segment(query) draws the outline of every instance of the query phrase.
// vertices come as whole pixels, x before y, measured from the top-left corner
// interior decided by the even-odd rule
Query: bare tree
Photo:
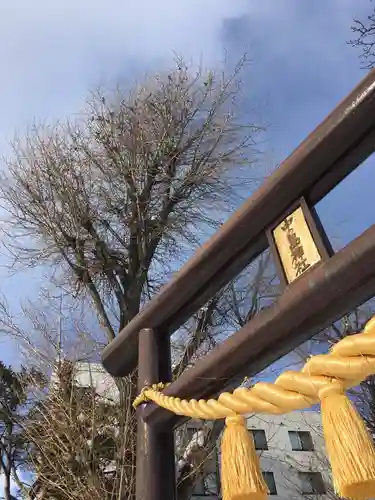
[[[375,63],[375,8],[373,7],[371,13],[367,15],[366,19],[362,20],[358,19],[354,19],[351,28],[352,33],[354,34],[354,38],[348,42],[352,45],[352,46],[360,50],[360,58],[362,62],[362,69],[370,69],[374,67]]]
[[[120,499],[129,493],[133,478],[129,464],[133,456],[134,421],[125,410],[115,397],[111,403],[111,415],[116,415],[118,420],[108,429],[113,432],[114,427],[124,428],[124,433],[115,433],[117,437],[113,445],[111,458],[108,462],[108,449],[104,449],[101,469],[91,470],[92,465],[87,457],[90,449],[86,435],[107,435],[104,410],[107,406],[108,398],[96,394],[94,385],[89,404],[80,400],[83,388],[73,384],[71,375],[69,381],[69,398],[60,386],[52,385],[47,398],[42,391],[38,405],[26,429],[33,451],[29,459],[29,466],[37,472],[38,479],[30,491],[31,498],[55,498],[59,500],[77,498],[85,490],[94,498]],[[175,358],[174,369],[175,377],[233,331],[241,326],[276,297],[278,288],[272,268],[269,264],[269,254],[265,254],[252,264],[235,280],[214,297],[195,319],[191,319],[175,340],[173,352]],[[80,321],[69,322],[69,308],[64,312],[59,306],[51,313],[52,301],[48,299],[46,312],[30,307],[23,309],[23,317],[30,321],[21,327],[17,325],[8,310],[4,309],[2,316],[2,327],[7,335],[14,335],[27,357],[29,366],[36,367],[50,378],[52,373],[60,374],[60,361],[66,367],[79,370],[80,362],[90,358],[85,349],[90,331],[85,333]],[[198,422],[195,434],[188,439],[176,439],[178,464],[177,476],[178,498],[189,499],[196,483],[207,476],[207,466],[216,454],[216,444],[223,427],[222,420],[212,423]],[[78,465],[70,458],[80,451],[80,475],[73,469]],[[186,425],[178,430],[178,437],[185,436],[189,430]],[[107,482],[109,465],[111,468],[111,489]],[[122,452],[127,449],[127,464],[125,468]],[[73,336],[74,341],[71,345],[69,336],[75,327],[77,331]],[[102,449],[96,440],[96,453],[100,455]],[[70,452],[62,455],[59,451],[68,446]],[[129,411],[131,404],[130,395],[125,407]],[[91,415],[91,421],[87,418],[82,421],[82,414]],[[88,484],[89,471],[95,482]],[[63,319],[56,323],[56,314]],[[125,469],[130,473],[121,476]],[[244,381],[238,379],[238,386]]]
[[[187,352],[196,346],[196,339],[200,339],[200,346],[198,350],[190,353],[190,362],[193,362],[251,319],[264,308],[270,305],[279,294],[279,286],[273,269],[270,265],[270,254],[267,252],[249,266],[236,279],[231,282],[202,309],[195,322],[197,330],[188,336],[191,340],[185,344],[185,348],[180,355],[174,371],[176,377],[186,366]],[[207,473],[207,462],[215,456],[217,441],[224,427],[224,420],[219,420],[212,423],[198,422],[196,431],[186,446],[186,440],[182,439],[188,429],[184,426],[180,431],[180,445],[177,451],[179,457],[177,478],[179,498],[190,498],[197,480],[204,477]],[[239,378],[236,382],[238,386],[250,384],[247,379]]]
[[[29,389],[34,385],[34,381],[38,379],[42,386],[43,378],[34,370],[28,370],[23,367],[19,371],[15,371],[12,367],[4,365],[4,363],[0,362],[0,469],[3,480],[3,492],[5,500],[11,500],[15,498],[11,491],[16,487],[22,492],[26,489],[21,480],[21,472],[24,472],[28,462],[28,441],[24,431],[24,426],[27,415],[30,408],[33,404],[33,399]]]
[[[133,477],[126,470],[132,466],[133,450],[129,446],[135,441],[130,436],[134,429],[125,428],[123,434],[119,433],[119,423],[123,416],[123,409],[117,399],[113,399],[113,391],[97,393],[94,383],[85,387],[77,381],[77,365],[67,360],[61,360],[55,367],[48,393],[38,403],[29,414],[25,427],[25,434],[30,444],[29,462],[36,474],[37,480],[28,496],[39,498],[36,494],[37,489],[43,490],[43,497],[55,500],[67,500],[80,498],[113,500],[127,498],[132,489],[131,485],[126,484],[126,480]],[[122,479],[121,471],[124,471],[125,483]]]
[[[89,294],[109,341],[134,317],[147,294],[157,290],[174,263],[181,261],[185,248],[200,242],[199,233],[218,226],[224,214],[238,202],[239,186],[254,179],[254,149],[257,127],[239,122],[236,100],[238,93],[240,65],[229,79],[216,79],[212,73],[191,75],[186,67],[179,63],[178,68],[164,77],[156,77],[127,96],[118,92],[114,95],[94,94],[85,113],[78,122],[61,125],[34,127],[26,138],[14,140],[14,156],[7,161],[7,169],[2,177],[1,195],[4,207],[8,214],[7,247],[12,253],[15,264],[38,265],[51,264],[56,277],[73,295]]]
[[[302,498],[307,494],[305,490],[301,487],[301,483],[298,479],[298,473],[311,473],[311,466],[287,456],[286,455],[284,462],[286,466],[290,469],[284,476],[285,487],[289,489],[289,498],[296,500]],[[323,495],[325,500],[339,500],[343,497],[338,496],[335,492],[331,481],[326,480],[319,486],[323,489],[308,493],[310,499],[319,500]],[[330,471],[330,465],[329,461],[324,453],[317,452],[313,452],[311,463],[312,463],[315,471]],[[311,490],[314,490],[313,485],[312,486]]]
[[[133,317],[205,235],[215,229],[260,176],[256,169],[259,155],[256,146],[260,128],[243,117],[240,72],[245,62],[243,58],[230,76],[200,71],[193,74],[182,61],[178,61],[175,70],[155,77],[126,94],[121,88],[113,93],[100,90],[91,96],[83,113],[73,122],[33,126],[25,137],[17,137],[13,142],[13,155],[6,159],[6,168],[1,175],[0,192],[3,207],[7,215],[2,227],[4,244],[12,259],[12,269],[28,266],[43,266],[54,285],[76,302],[90,301],[105,335],[104,343],[112,340]],[[189,325],[187,346],[175,369],[175,375],[184,370],[204,349],[208,349],[225,334],[214,317],[229,318],[228,305],[229,288],[226,293],[214,298]],[[134,429],[135,421],[129,402],[134,395],[134,378],[116,380],[120,391],[120,404],[126,409],[121,426]],[[258,310],[258,299],[253,298],[252,308],[245,313],[237,306],[236,319],[245,322]],[[264,268],[252,292],[255,298]],[[135,474],[134,453],[129,473]],[[133,488],[133,476],[126,478],[126,483]],[[134,444],[127,443],[127,449],[134,450]]]

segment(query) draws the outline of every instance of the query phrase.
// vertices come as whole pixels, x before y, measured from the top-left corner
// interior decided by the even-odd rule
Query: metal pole
[[[142,405],[137,411],[137,445],[136,468],[136,500],[176,500],[174,440],[174,432],[172,427],[160,429],[144,422],[142,415],[145,405]],[[169,339],[164,335],[162,339],[151,329],[142,329],[139,335],[139,345],[138,392],[144,387],[160,381],[167,382],[171,380],[171,360]]]

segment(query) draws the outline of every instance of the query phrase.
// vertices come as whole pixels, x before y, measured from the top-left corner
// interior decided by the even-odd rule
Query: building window
[[[317,472],[299,472],[298,474],[301,484],[301,488],[302,494],[325,494],[326,490],[323,479],[321,473]]]
[[[199,478],[195,484],[192,495],[193,497],[198,496],[208,496],[212,497],[212,496],[216,497],[218,493],[218,479],[216,473],[211,473]]]
[[[266,435],[264,430],[259,430],[251,429],[251,431],[253,435],[255,447],[256,450],[268,450]]]
[[[291,446],[293,451],[313,451],[314,449],[312,438],[310,433],[306,431],[289,431],[289,435]]]
[[[275,484],[274,473],[272,472],[262,472],[263,476],[269,490],[269,494],[272,495],[277,495],[276,482]]]

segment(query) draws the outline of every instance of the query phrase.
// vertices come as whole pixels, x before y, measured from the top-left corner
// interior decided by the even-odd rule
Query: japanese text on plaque
[[[273,233],[274,239],[288,283],[292,282],[312,266],[321,260],[321,255],[320,255],[310,230],[307,224],[301,207],[299,207],[276,227]]]

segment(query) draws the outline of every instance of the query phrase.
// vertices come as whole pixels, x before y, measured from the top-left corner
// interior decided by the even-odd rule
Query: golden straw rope
[[[375,316],[366,325],[363,332],[343,338],[332,348],[328,354],[312,356],[306,363],[301,371],[287,371],[280,375],[274,383],[259,382],[250,388],[238,388],[231,393],[222,393],[217,400],[183,400],[179,398],[167,396],[159,392],[167,385],[163,384],[156,384],[150,388],[144,388],[133,404],[134,408],[147,401],[152,401],[164,408],[178,415],[209,420],[225,418],[234,415],[250,413],[261,413],[280,414],[309,407],[317,403],[330,388],[340,392],[355,386],[375,372]]]

